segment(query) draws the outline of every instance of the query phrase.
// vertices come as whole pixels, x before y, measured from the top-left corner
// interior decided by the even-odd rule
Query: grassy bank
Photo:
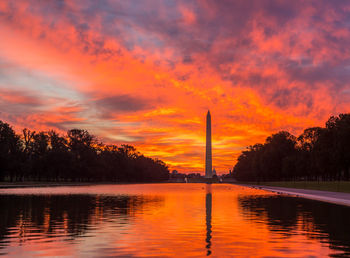
[[[320,190],[324,191],[343,192],[350,193],[350,181],[325,181],[327,182],[321,181],[281,181],[277,182],[259,182],[261,183],[253,182],[246,182],[246,184],[251,184],[255,185],[268,186],[282,187],[293,188],[303,189]]]

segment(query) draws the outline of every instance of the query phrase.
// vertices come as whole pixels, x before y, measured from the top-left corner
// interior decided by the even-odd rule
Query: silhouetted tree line
[[[319,127],[314,127],[306,129],[298,138],[286,131],[282,131],[272,135],[267,138],[264,144],[257,144],[250,146],[244,151],[240,155],[237,162],[232,171],[232,176],[241,181],[268,181],[291,180],[321,180],[325,181],[336,180],[349,180],[350,174],[350,114],[341,114],[338,116],[331,116],[327,122],[325,128]]]
[[[129,182],[146,182],[167,180],[169,177],[169,170],[165,163],[160,160],[146,157],[137,152],[133,146],[127,145],[115,146],[117,145],[107,145],[98,142],[97,138],[85,130],[77,129],[69,130],[66,135],[61,135],[52,130],[47,132],[37,132],[24,129],[22,135],[18,135],[9,124],[0,121],[0,181],[72,181],[76,182],[81,181],[87,182],[94,181]]]

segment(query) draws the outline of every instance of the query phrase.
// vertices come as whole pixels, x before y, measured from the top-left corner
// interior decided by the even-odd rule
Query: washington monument
[[[207,114],[206,121],[206,154],[205,173],[205,178],[212,178],[212,153],[211,134],[211,117],[209,109]]]

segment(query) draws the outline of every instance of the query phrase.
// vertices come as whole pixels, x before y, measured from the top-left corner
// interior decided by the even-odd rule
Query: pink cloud
[[[217,1],[182,1],[167,5],[162,2],[151,5],[144,2],[135,5],[128,1],[108,2],[104,5],[93,1],[45,2],[39,4],[29,1],[18,1],[10,3],[5,1],[0,4],[0,59],[7,60],[26,71],[33,71],[44,74],[59,84],[69,85],[80,97],[72,96],[65,92],[59,96],[60,100],[53,98],[49,101],[44,82],[41,86],[42,92],[33,94],[27,82],[16,83],[12,92],[0,88],[0,99],[3,106],[12,106],[0,112],[0,118],[9,120],[19,128],[24,125],[39,129],[54,127],[62,131],[74,126],[86,128],[107,141],[118,143],[133,143],[142,153],[165,160],[173,168],[185,171],[203,172],[204,166],[205,112],[209,108],[213,115],[214,164],[219,172],[226,172],[232,167],[239,152],[248,145],[263,141],[270,134],[280,130],[289,130],[296,135],[306,127],[322,125],[329,116],[349,110],[350,63],[348,19],[350,10],[348,3],[341,1],[331,4],[326,1],[313,1],[309,3],[272,1],[237,1],[223,4]],[[10,84],[16,77],[9,75],[8,79]]]

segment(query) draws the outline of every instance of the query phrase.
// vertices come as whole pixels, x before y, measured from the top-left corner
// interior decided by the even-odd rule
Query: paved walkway
[[[291,188],[281,187],[272,187],[268,186],[252,185],[251,187],[274,192],[296,196],[315,200],[321,201],[338,204],[349,206],[350,206],[350,193],[333,192],[325,191],[314,190],[302,189]]]

